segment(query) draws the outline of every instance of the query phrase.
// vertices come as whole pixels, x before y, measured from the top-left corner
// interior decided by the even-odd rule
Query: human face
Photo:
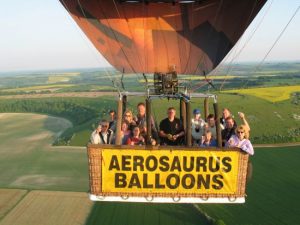
[[[125,132],[128,130],[128,126],[127,123],[122,123],[122,131]]]
[[[131,122],[132,121],[132,117],[130,113],[125,113],[124,118],[127,122]]]
[[[212,136],[213,135],[209,132],[208,131],[205,135],[205,139],[208,141],[210,141]]]
[[[234,123],[233,119],[230,119],[226,120],[226,127],[230,129],[233,128],[234,124]]]
[[[140,133],[140,131],[138,127],[137,127],[135,128],[134,128],[133,132],[133,136],[136,137],[138,137]]]
[[[210,118],[208,121],[208,123],[210,127],[214,127],[215,126],[215,122],[214,118]]]
[[[109,124],[107,123],[102,123],[100,124],[102,128],[102,132],[106,132],[108,129]]]
[[[113,112],[110,113],[111,120],[114,120],[115,116],[115,113]]]
[[[228,109],[224,109],[222,115],[223,113],[223,118],[225,119],[230,116],[230,111]]]
[[[237,130],[237,132],[236,133],[239,139],[239,140],[243,140],[245,137],[245,132],[242,130]]]
[[[172,110],[168,110],[168,118],[170,119],[174,119],[176,112],[174,109],[170,109]]]
[[[194,118],[197,120],[199,120],[201,118],[201,114],[194,114]]]
[[[140,116],[144,116],[145,114],[145,110],[146,112],[145,106],[141,105],[139,107],[138,105],[137,111],[138,109],[138,113]]]

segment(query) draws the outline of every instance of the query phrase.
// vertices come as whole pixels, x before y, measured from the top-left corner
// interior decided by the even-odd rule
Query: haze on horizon
[[[23,1],[11,0],[2,2],[0,9],[0,72],[11,71],[55,70],[79,68],[92,68],[109,67],[110,65],[94,47],[63,7],[58,0],[33,0]],[[244,62],[260,62],[265,56],[293,15],[300,6],[299,0],[289,0],[288,2],[283,0],[268,0],[264,7],[249,27],[242,38],[230,53],[225,62],[230,62],[233,56],[235,63]],[[300,31],[299,27],[300,23],[300,14],[299,10],[276,45],[266,59],[267,62],[274,61],[300,61]],[[249,40],[254,30],[256,31],[252,38]],[[238,54],[241,48],[242,52]]]

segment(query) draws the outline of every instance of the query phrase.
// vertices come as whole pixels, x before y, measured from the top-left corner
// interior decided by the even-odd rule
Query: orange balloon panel
[[[140,73],[168,72],[172,68],[181,74],[206,74],[216,67],[231,49],[267,0],[210,0],[196,1],[192,3],[151,3],[130,3],[125,1],[109,0],[60,0],[73,18],[99,51],[108,61],[112,65],[120,71]]]

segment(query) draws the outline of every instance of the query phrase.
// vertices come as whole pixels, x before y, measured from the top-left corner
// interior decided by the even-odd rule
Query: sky
[[[8,1],[0,0],[1,5],[0,10],[0,72],[13,71],[40,70],[81,68],[96,68],[109,66],[109,64],[93,46],[60,3],[58,0],[28,0],[24,1],[16,0],[10,0]],[[300,0],[268,0],[264,7],[249,27],[242,38],[231,52],[229,56],[234,57],[234,62],[261,62],[269,50],[297,9],[300,5]],[[300,9],[280,39],[266,59],[266,61],[300,61]],[[248,39],[256,28],[257,30],[250,40]],[[225,60],[229,61],[233,58],[229,57]],[[241,48],[244,49],[238,54]]]

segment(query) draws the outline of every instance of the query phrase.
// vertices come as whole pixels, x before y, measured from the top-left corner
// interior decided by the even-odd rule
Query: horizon
[[[31,0],[24,2],[20,2],[16,0],[12,0],[4,3],[0,9],[0,24],[2,37],[0,43],[0,73],[23,71],[60,70],[79,68],[81,69],[96,68],[101,68],[111,66],[96,49],[59,2],[50,0],[41,2],[37,0]],[[290,1],[288,5],[284,0],[269,0],[255,18],[245,32],[238,42],[221,63],[229,62],[233,59],[234,63],[249,62],[261,62],[268,53],[269,50],[294,14],[295,16],[278,42],[265,60],[265,63],[276,61],[300,61],[300,45],[298,40],[300,40],[300,30],[297,28],[300,23],[300,14],[295,14],[300,7],[298,1]]]
[[[7,75],[24,75],[28,74],[47,73],[55,73],[76,72],[84,72],[93,71],[91,72],[113,70],[118,71],[113,66],[109,65],[110,66],[96,67],[81,67],[75,68],[77,67],[71,68],[52,68],[38,69],[18,70],[0,71],[0,76]],[[262,69],[264,65],[275,64],[296,64],[300,63],[300,60],[289,60],[283,61],[285,60],[280,60],[278,61],[274,60],[272,61],[265,61],[263,65],[260,65]],[[239,61],[234,63],[228,62],[224,62],[223,61],[222,66],[231,65],[251,65],[255,64],[259,65],[261,63],[258,61]],[[215,69],[211,71],[211,73],[217,68],[217,66]]]

